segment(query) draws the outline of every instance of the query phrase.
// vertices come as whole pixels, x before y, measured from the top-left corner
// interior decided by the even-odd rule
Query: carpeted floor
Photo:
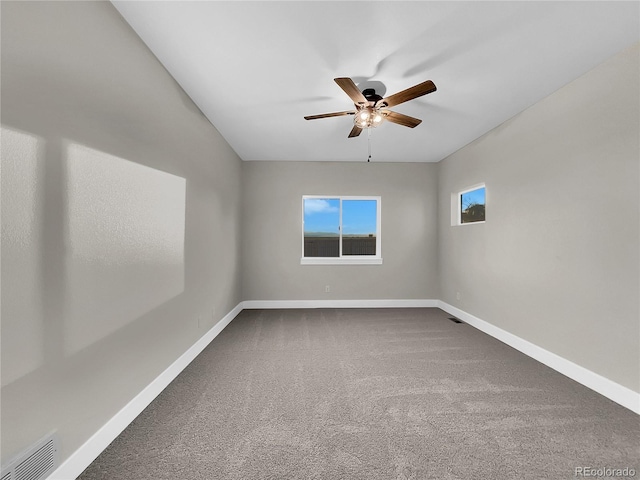
[[[578,467],[603,468],[634,468],[640,478],[640,425],[639,416],[467,325],[453,323],[442,310],[426,309],[364,309],[244,310],[162,394],[95,460],[79,479],[138,480],[360,479],[364,480],[437,479],[572,479]]]

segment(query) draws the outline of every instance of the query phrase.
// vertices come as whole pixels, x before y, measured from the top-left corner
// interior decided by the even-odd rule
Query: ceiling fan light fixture
[[[354,125],[355,125],[362,129],[366,128],[375,127],[380,124],[383,119],[383,117],[377,110],[370,106],[359,110],[357,114],[354,119]]]

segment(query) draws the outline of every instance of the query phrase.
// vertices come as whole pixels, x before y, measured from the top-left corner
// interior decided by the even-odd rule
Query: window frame
[[[303,195],[301,202],[301,251],[302,253],[300,263],[303,265],[370,265],[383,263],[381,251],[382,242],[381,233],[381,196],[357,196],[335,195]],[[335,199],[339,200],[339,257],[304,257],[304,251],[305,230],[304,219],[304,205],[306,199]],[[343,255],[342,252],[342,204],[344,200],[359,200],[376,201],[376,255]]]
[[[486,223],[486,216],[487,194],[486,183],[480,183],[472,186],[459,191],[457,194],[451,194],[456,196],[455,201],[452,197],[452,208],[455,204],[455,214],[452,215],[452,226],[465,226],[469,225],[482,224]],[[462,222],[462,195],[480,189],[485,188],[485,196],[484,200],[485,212],[485,220],[473,222]]]

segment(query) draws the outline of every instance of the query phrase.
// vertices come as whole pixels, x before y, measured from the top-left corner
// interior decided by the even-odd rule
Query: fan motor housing
[[[381,95],[376,94],[375,90],[371,88],[367,88],[362,91],[362,93],[367,100],[374,103],[380,100],[384,97],[379,96]]]

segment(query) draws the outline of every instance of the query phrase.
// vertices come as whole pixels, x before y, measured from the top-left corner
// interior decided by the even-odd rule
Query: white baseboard
[[[46,480],[65,480],[76,479],[121,432],[161,393],[242,310],[242,301],[195,343],[136,396],[57,468]]]
[[[634,391],[538,346],[474,316],[443,301],[438,301],[438,307],[474,327],[512,347],[530,357],[546,365],[564,375],[640,415],[640,393]]]
[[[358,300],[329,300],[251,300],[243,302],[243,309],[294,309],[317,308],[421,308],[428,307],[432,308],[438,306],[438,300],[420,299],[392,299],[382,300],[378,299]]]

